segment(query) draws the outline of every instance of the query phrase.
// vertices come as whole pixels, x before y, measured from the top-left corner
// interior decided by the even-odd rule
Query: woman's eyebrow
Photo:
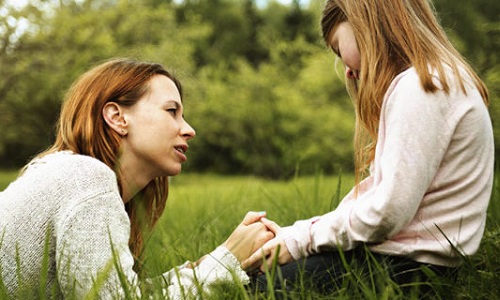
[[[176,108],[179,108],[183,106],[181,105],[183,104],[179,103],[179,101],[171,99],[169,100],[167,100],[163,103],[166,105],[174,104]]]

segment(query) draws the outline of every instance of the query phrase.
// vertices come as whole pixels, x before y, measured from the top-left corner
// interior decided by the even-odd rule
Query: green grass
[[[267,217],[281,225],[290,224],[299,219],[307,218],[324,213],[337,204],[337,177],[306,177],[286,182],[280,181],[272,181],[251,177],[228,177],[213,175],[190,175],[184,174],[172,179],[167,206],[149,245],[156,253],[165,252],[165,264],[181,263],[185,259],[194,259],[207,253],[223,242],[240,222],[248,211],[267,211]],[[352,186],[353,178],[344,179]],[[341,194],[347,193],[349,189],[344,189]],[[159,266],[155,262],[152,266]]]
[[[347,193],[353,183],[352,176],[324,176],[320,174],[306,177],[298,177],[289,181],[271,181],[247,176],[235,177],[228,177],[216,175],[182,174],[172,179],[169,198],[165,212],[147,245],[145,255],[145,270],[152,276],[163,272],[188,260],[193,261],[211,251],[223,242],[242,219],[247,211],[266,211],[269,218],[284,226],[292,224],[295,220],[307,218],[325,213],[335,207],[340,199]],[[486,231],[480,248],[477,254],[467,259],[459,273],[457,285],[444,286],[443,299],[500,299],[500,202],[500,181],[496,179],[492,198],[488,213]],[[371,278],[362,278],[354,267],[346,276],[346,283],[334,294],[327,297],[321,296],[307,289],[304,283],[298,287],[297,294],[287,295],[285,299],[399,299],[418,298],[402,294],[401,290],[376,266],[367,266],[375,270]],[[232,286],[222,285],[215,290],[214,299],[274,299],[274,295],[269,296],[246,292],[241,285]],[[0,172],[0,191],[15,177],[15,172]]]

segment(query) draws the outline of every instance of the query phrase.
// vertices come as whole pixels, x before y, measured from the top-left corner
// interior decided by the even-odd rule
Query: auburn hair
[[[156,75],[165,75],[174,82],[182,98],[182,90],[180,82],[160,64],[154,63],[141,62],[125,58],[117,58],[105,62],[91,69],[82,75],[75,81],[66,94],[57,125],[55,143],[47,150],[37,156],[40,157],[58,151],[69,150],[75,153],[91,156],[101,161],[115,171],[121,191],[118,160],[120,155],[121,139],[120,135],[107,125],[102,115],[103,108],[107,102],[115,102],[123,106],[133,106],[144,94],[148,92],[150,79]],[[131,224],[131,232],[129,242],[129,246],[136,263],[136,270],[140,269],[141,256],[144,242],[144,237],[154,226],[163,212],[168,195],[168,177],[156,177],[131,200],[125,205]]]
[[[357,183],[365,175],[368,167],[374,158],[382,103],[390,84],[399,73],[411,67],[415,68],[424,91],[431,93],[436,91],[440,88],[433,80],[431,70],[437,72],[440,86],[445,93],[450,93],[450,80],[452,79],[465,94],[465,80],[461,72],[465,71],[479,91],[486,105],[489,101],[487,88],[478,76],[451,43],[436,18],[436,12],[430,0],[328,0],[324,7],[321,20],[322,35],[326,44],[330,44],[331,34],[340,23],[347,21],[351,24],[360,53],[361,65],[359,72],[359,80],[347,79],[347,86],[355,108],[356,121],[354,141],[355,157],[355,171]],[[445,70],[448,67],[452,69],[453,78],[447,78]]]

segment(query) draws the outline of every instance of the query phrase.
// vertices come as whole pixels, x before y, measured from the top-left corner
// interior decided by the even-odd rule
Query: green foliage
[[[185,87],[186,118],[197,129],[197,136],[193,141],[186,170],[218,172],[228,174],[249,174],[272,178],[289,178],[298,170],[303,174],[313,174],[318,166],[327,173],[335,173],[339,170],[352,170],[352,142],[354,115],[343,84],[334,70],[334,57],[321,40],[319,22],[323,0],[311,0],[308,5],[299,5],[299,0],[287,5],[271,0],[263,7],[258,7],[255,0],[193,0],[175,1],[105,0],[59,1],[31,0],[26,8],[16,9],[0,1],[0,156],[0,167],[18,168],[38,152],[49,146],[53,139],[55,122],[64,93],[79,75],[93,65],[111,57],[126,56],[163,63],[176,73]],[[500,107],[497,102],[500,79],[498,56],[500,26],[498,19],[498,0],[467,1],[436,0],[435,4],[443,24],[453,41],[485,80],[491,92],[491,111],[498,149],[500,142],[497,120],[500,116]]]
[[[192,68],[190,57],[193,50],[186,41],[204,34],[203,26],[197,29],[177,27],[173,14],[168,5],[153,7],[147,6],[138,1],[89,1],[80,2],[60,2],[60,5],[40,6],[34,1],[20,11],[1,6],[0,22],[5,32],[4,43],[0,45],[0,110],[1,114],[0,123],[3,133],[0,137],[0,166],[18,167],[26,162],[28,158],[47,147],[51,142],[63,93],[76,78],[93,64],[115,56],[131,56],[146,60],[167,61],[172,68],[188,71]],[[15,28],[25,20],[29,25],[22,34],[16,35]]]
[[[0,191],[2,191],[17,177],[18,171],[16,170],[3,170],[1,171],[0,172]]]
[[[322,169],[329,172],[341,167],[348,169],[351,156],[351,144],[353,120],[350,108],[346,109],[326,98],[327,94],[319,93],[316,89],[316,85],[309,85],[312,80],[320,84],[326,81],[315,71],[311,71],[310,66],[328,62],[325,56],[308,59],[306,66],[291,79],[272,63],[262,65],[257,71],[242,60],[233,76],[220,81],[213,78],[227,77],[228,70],[224,66],[210,70],[206,67],[199,77],[200,83],[208,87],[199,91],[200,95],[194,97],[194,102],[191,106],[194,114],[205,118],[189,120],[197,130],[198,137],[192,143],[194,161],[190,162],[200,170],[208,170],[214,172],[230,172],[236,170],[246,173],[275,178],[291,177],[298,166],[303,173],[313,173],[318,163]],[[210,153],[210,157],[200,156],[197,149],[204,149]],[[268,78],[276,78],[272,87],[268,83]],[[341,99],[348,103],[347,98]],[[345,147],[335,147],[341,144]],[[203,99],[200,103],[196,99]]]

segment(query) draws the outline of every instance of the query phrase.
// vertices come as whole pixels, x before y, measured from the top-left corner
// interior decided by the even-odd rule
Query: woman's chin
[[[166,172],[166,176],[176,176],[181,173],[182,167],[180,166],[176,168],[172,168],[170,169]]]

